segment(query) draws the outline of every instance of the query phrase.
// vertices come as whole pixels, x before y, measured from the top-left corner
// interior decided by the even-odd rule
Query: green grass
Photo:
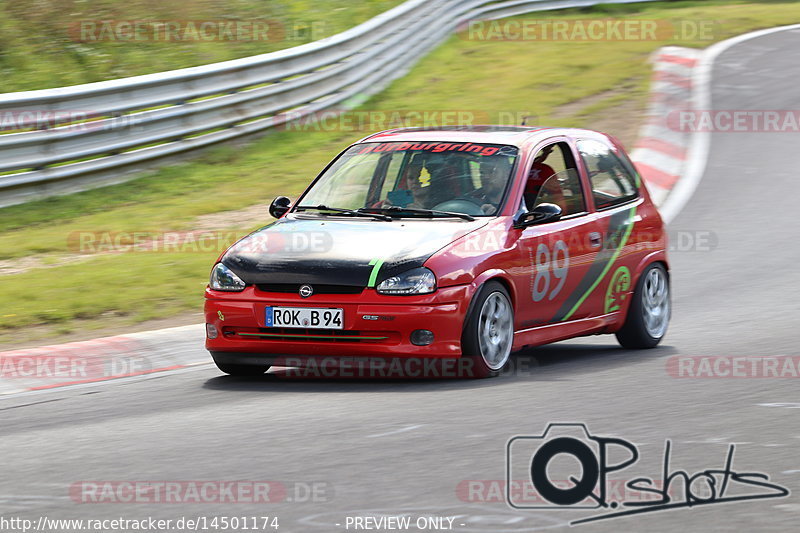
[[[24,306],[4,305],[4,315],[16,315],[3,318],[4,321],[24,320],[30,323],[62,324],[72,319],[87,319],[111,312],[119,315],[134,314],[139,321],[175,313],[191,308],[199,308],[202,304],[202,292],[206,281],[197,276],[197,272],[206,270],[215,257],[215,253],[188,253],[179,255],[164,253],[133,253],[125,255],[100,257],[92,261],[91,269],[79,264],[59,267],[59,275],[55,277],[50,269],[38,269],[14,277],[19,287],[27,287]],[[168,279],[174,295],[164,299],[162,280]]]
[[[364,0],[347,4],[346,9],[338,0],[184,0],[178,3],[155,0],[48,0],[25,1],[1,0],[0,9],[0,92],[22,91],[85,83],[188,67],[259,54],[297,45],[342,31],[399,4],[402,0]],[[235,40],[206,41],[193,39],[178,42],[161,40],[103,40],[92,42],[80,42],[71,28],[83,21],[139,21],[143,20],[160,21],[238,21],[270,20],[279,21],[287,31],[259,41]]]
[[[77,231],[141,232],[191,229],[197,216],[247,207],[260,202],[265,206],[276,194],[297,194],[337,152],[368,132],[350,131],[320,132],[274,132],[246,146],[225,146],[214,148],[193,161],[164,168],[132,182],[60,198],[53,198],[0,210],[0,259],[13,261],[35,253],[49,260],[70,253],[69,235]],[[370,110],[471,110],[488,114],[491,121],[515,113],[536,115],[545,125],[590,126],[597,116],[628,100],[646,102],[650,68],[646,60],[652,51],[666,44],[706,47],[710,41],[612,42],[593,43],[470,41],[455,36],[416,65],[410,74],[361,107]],[[62,329],[101,321],[110,312],[135,322],[199,309],[203,288],[215,254],[183,253],[128,253],[119,255],[93,257],[81,263],[36,269],[25,273],[0,276],[0,287],[8,313],[0,313],[0,328],[15,328],[28,324],[58,324]],[[714,41],[749,31],[800,20],[800,4],[792,2],[738,2],[711,0],[611,6],[558,13],[537,13],[534,18],[556,17],[577,19],[619,17],[650,19],[716,20]],[[560,107],[596,94],[608,95],[561,119]],[[224,227],[238,226],[234,218]]]

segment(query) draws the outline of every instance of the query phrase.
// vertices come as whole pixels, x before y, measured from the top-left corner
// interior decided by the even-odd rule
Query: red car
[[[415,362],[422,371],[430,359],[455,363],[469,376],[490,376],[501,372],[513,351],[579,336],[614,333],[625,348],[652,348],[665,336],[671,311],[665,229],[658,212],[624,150],[612,137],[589,130],[494,126],[395,129],[371,135],[346,149],[320,174],[294,204],[286,197],[275,198],[269,212],[278,220],[241,239],[218,258],[205,294],[206,346],[220,370],[233,375],[263,374],[272,365],[318,364],[319,359]]]

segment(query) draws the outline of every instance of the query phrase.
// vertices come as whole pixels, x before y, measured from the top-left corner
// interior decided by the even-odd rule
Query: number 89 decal
[[[569,253],[567,245],[563,240],[558,240],[551,251],[547,244],[542,243],[537,247],[534,265],[534,271],[532,287],[532,298],[535,303],[544,299],[553,300],[562,289],[566,281],[569,265]],[[554,279],[555,286],[550,290]]]

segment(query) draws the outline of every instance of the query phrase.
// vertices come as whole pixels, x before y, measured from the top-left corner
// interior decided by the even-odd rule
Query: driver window
[[[589,175],[592,188],[592,192],[597,209],[608,208],[638,198],[638,190],[636,178],[631,173],[623,162],[614,154],[610,148],[603,143],[593,140],[580,140],[577,146],[585,163]]]
[[[529,171],[528,180],[525,188],[524,199],[527,209],[531,210],[541,203],[552,203],[561,207],[563,216],[572,215],[585,212],[585,204],[579,176],[572,152],[568,144],[564,142],[558,142],[545,147],[537,153]]]

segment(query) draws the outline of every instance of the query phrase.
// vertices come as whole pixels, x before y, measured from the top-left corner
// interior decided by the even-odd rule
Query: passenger
[[[560,184],[556,173],[553,168],[546,164],[544,162],[553,150],[553,146],[548,146],[541,151],[532,164],[529,174],[524,193],[524,199],[527,207],[530,211],[537,205],[545,202],[557,204],[562,209],[562,213],[567,214],[567,204]]]
[[[421,174],[421,168],[413,171],[406,179],[407,185],[413,196],[413,201],[405,207],[424,209],[429,208],[430,190],[430,182],[423,182]]]
[[[401,178],[398,183],[398,188],[390,192],[388,196],[380,206],[385,207],[395,206],[424,209],[428,208],[430,193],[430,181],[423,181],[424,176],[422,175],[424,167],[421,162],[412,161],[406,168]]]

